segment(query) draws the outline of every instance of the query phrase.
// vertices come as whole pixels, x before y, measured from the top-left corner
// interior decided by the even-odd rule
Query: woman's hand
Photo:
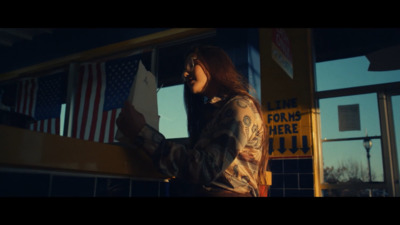
[[[142,128],[145,126],[146,122],[144,116],[134,108],[134,106],[127,102],[125,102],[121,112],[120,113],[116,121],[116,123],[121,132],[123,133],[125,137],[132,139],[136,137]]]

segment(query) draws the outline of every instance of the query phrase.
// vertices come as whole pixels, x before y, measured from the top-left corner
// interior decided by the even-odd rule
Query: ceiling
[[[44,56],[53,58],[67,55],[74,51],[82,51],[83,47],[89,48],[98,47],[103,45],[111,40],[117,42],[116,36],[121,40],[129,38],[128,32],[140,32],[141,29],[78,29],[44,28],[0,28],[0,57],[3,63],[0,73],[14,68],[23,67],[30,63],[34,64],[39,62],[39,58],[45,61]],[[364,55],[388,47],[400,44],[400,28],[312,28],[316,63],[320,62]],[[142,29],[143,35],[154,31],[154,29]]]
[[[36,38],[44,34],[50,34],[54,31],[52,29],[42,28],[0,28],[0,47],[9,47],[7,48],[13,47],[15,43],[25,41],[30,41],[34,39],[32,38]]]

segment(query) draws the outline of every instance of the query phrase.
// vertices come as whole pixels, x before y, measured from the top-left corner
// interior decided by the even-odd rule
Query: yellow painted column
[[[314,70],[312,54],[311,29],[297,28],[284,29],[274,28],[272,29],[260,29],[260,53],[261,75],[261,93],[262,105],[265,111],[264,115],[270,132],[270,153],[271,159],[304,159],[309,158],[313,159],[314,191],[314,196],[320,196],[319,179],[319,170],[316,161],[315,137],[313,135],[315,117],[314,94]]]

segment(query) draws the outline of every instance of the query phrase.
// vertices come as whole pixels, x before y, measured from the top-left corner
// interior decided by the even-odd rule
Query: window
[[[399,149],[400,139],[400,117],[398,116],[394,116],[394,120],[395,134],[396,135],[395,138],[396,148]],[[400,96],[398,95],[392,97],[393,115],[400,115]],[[398,151],[397,154],[397,164],[400,165],[400,155]],[[398,183],[400,186],[400,180],[399,178]]]
[[[183,138],[188,137],[187,126],[186,113],[184,105],[183,88],[183,84],[162,88],[158,91],[157,95],[158,99],[158,109],[160,118],[159,123],[159,130],[167,139],[174,138]]]
[[[368,181],[364,175],[368,168],[367,162],[366,151],[363,145],[363,138],[367,135],[372,138],[373,145],[370,151],[371,170],[374,175],[372,181],[383,181],[383,170],[380,139],[380,131],[379,116],[377,100],[377,96],[374,94],[357,95],[333,98],[320,99],[321,120],[325,122],[321,129],[324,169],[330,167],[338,168],[342,166],[358,166],[359,171],[358,178],[364,181]],[[360,129],[343,131],[339,131],[339,119],[338,110],[339,106],[347,106],[345,105],[355,104],[359,105],[360,121]],[[341,121],[344,123],[353,121]],[[343,165],[350,163],[350,165]]]
[[[382,132],[383,121],[390,121],[384,111],[390,111],[385,100],[378,96],[386,95],[386,91],[393,87],[393,83],[400,81],[399,70],[374,72],[368,71],[369,62],[365,56],[316,63],[316,80],[317,98],[320,111],[321,158],[324,175],[321,181],[324,196],[392,196],[394,192],[392,188],[394,180],[390,180],[388,174],[394,174],[393,178],[398,176],[398,167],[390,168],[386,166],[392,159],[388,156],[389,148],[387,134]],[[340,116],[339,107],[357,106],[356,117],[347,117]],[[359,115],[359,127],[341,130],[338,128],[345,123],[350,124],[357,120]],[[367,134],[373,144],[369,151],[369,160],[367,156],[367,150],[363,145],[363,141]]]

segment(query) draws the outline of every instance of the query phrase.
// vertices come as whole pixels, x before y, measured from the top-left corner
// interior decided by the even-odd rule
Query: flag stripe
[[[18,85],[18,91],[16,107],[16,112],[26,115],[32,116],[32,112],[31,112],[30,108],[34,108],[31,105],[31,100],[34,96],[35,92],[33,85],[34,83],[34,79],[25,79],[21,81],[20,81]]]
[[[36,123],[32,123],[34,124],[30,124],[30,130],[37,131],[38,128],[38,124]]]
[[[90,133],[89,140],[94,141],[95,139],[95,133],[97,124],[98,114],[99,108],[98,108],[101,95],[100,96],[101,92],[102,82],[101,65],[99,64],[94,64],[95,68],[96,86],[95,84],[96,92],[95,94],[94,105],[90,107],[93,109],[93,113],[89,114],[94,116],[92,118],[94,122],[92,122],[90,129]]]
[[[85,140],[89,140],[89,135],[92,121],[93,111],[93,104],[96,87],[95,88],[96,83],[96,79],[93,68],[92,64],[88,66],[88,70],[89,72],[88,77],[89,77],[86,91],[86,95],[84,107],[83,122],[86,125],[81,127],[81,130],[82,130],[83,127],[83,132],[81,131],[81,137]]]
[[[49,130],[49,123],[50,125],[49,120],[44,120],[40,122],[42,122],[41,132],[46,132],[44,131],[49,132],[47,131],[51,130],[51,126]]]
[[[33,113],[33,101],[36,97],[36,89],[35,80],[37,79],[25,79],[21,81],[20,80],[19,86],[17,108],[17,112],[26,115],[30,116],[34,116]]]
[[[104,142],[104,139],[100,137],[103,133],[104,134],[102,127],[103,117],[103,111],[100,107],[104,105],[104,98],[106,86],[106,78],[105,63],[101,63],[99,66],[101,78],[101,86],[100,90],[98,108],[99,108],[97,111],[97,126],[95,130],[95,135],[94,140],[100,142]]]
[[[85,102],[85,95],[87,87],[88,75],[87,76],[88,70],[88,65],[85,65],[84,68],[82,75],[81,73],[82,79],[82,86],[80,90],[81,91],[81,95],[78,95],[79,101],[78,108],[77,120],[76,124],[77,128],[77,132],[76,137],[81,138],[81,131],[80,126],[86,127],[85,126],[83,119],[84,109],[82,106],[84,106]]]
[[[82,108],[83,108],[82,115],[82,120],[80,130],[80,134],[79,138],[84,139],[86,139],[85,136],[86,127],[88,126],[88,122],[87,120],[88,116],[88,112],[90,101],[93,79],[92,71],[91,69],[91,65],[87,65],[86,75],[87,77],[86,89],[85,93],[83,97]]]
[[[100,127],[101,131],[105,131],[100,133],[99,142],[105,142],[105,132],[107,131],[106,127],[106,123],[108,114],[108,112],[103,112],[102,117],[101,123]]]
[[[111,113],[110,122],[108,123],[110,126],[109,138],[108,138],[109,140],[107,141],[112,142],[114,141],[115,131],[114,133],[115,128],[116,127],[112,125],[115,124],[116,113],[117,109],[115,109],[111,111]]]
[[[34,111],[34,101],[36,98],[37,90],[36,86],[37,79],[31,79],[30,86],[30,96],[29,101],[28,112],[27,114],[33,117],[35,116]]]
[[[23,107],[22,113],[26,115],[33,116],[31,110],[31,104],[34,92],[34,83],[33,79],[30,80],[25,82],[24,93],[24,99],[25,101]]]
[[[74,122],[73,126],[72,137],[80,138],[80,126],[82,123],[82,116],[83,112],[81,108],[81,106],[85,96],[81,93],[85,93],[87,80],[86,77],[87,64],[86,64],[80,67],[79,77],[79,80],[76,97],[74,111]]]
[[[110,123],[112,114],[112,110],[108,111],[107,111],[105,118],[104,125],[105,128],[104,133],[104,137],[103,141],[105,142],[109,142],[110,141],[109,138],[111,124]]]
[[[80,69],[79,76],[80,74],[79,78],[77,92],[75,100],[74,114],[73,114],[74,116],[72,128],[72,137],[78,137],[78,131],[79,125],[78,127],[79,121],[79,117],[81,96],[82,96],[81,94],[83,87],[83,82],[84,78],[83,74],[85,69],[85,67],[81,67]]]
[[[60,134],[61,130],[61,118],[56,118],[56,134]]]
[[[26,109],[28,104],[29,104],[29,98],[30,96],[28,95],[29,91],[29,82],[25,81],[24,83],[23,81],[23,91],[22,104],[22,108],[21,113],[23,114],[30,115],[28,114]]]
[[[41,120],[34,123],[30,125],[30,130],[41,132],[49,133],[58,135],[60,132],[60,118],[51,118],[49,119]]]
[[[33,79],[33,81],[32,82],[34,87],[33,88],[34,91],[32,93],[32,104],[30,108],[31,112],[32,112],[31,115],[33,117],[37,116],[36,115],[35,111],[36,112],[35,108],[36,110],[37,99],[39,88],[39,84],[38,79]]]
[[[15,108],[16,108],[16,112],[19,113],[21,112],[21,108],[23,103],[22,100],[23,99],[22,96],[23,88],[21,86],[22,82],[19,82],[17,86],[17,100]]]

